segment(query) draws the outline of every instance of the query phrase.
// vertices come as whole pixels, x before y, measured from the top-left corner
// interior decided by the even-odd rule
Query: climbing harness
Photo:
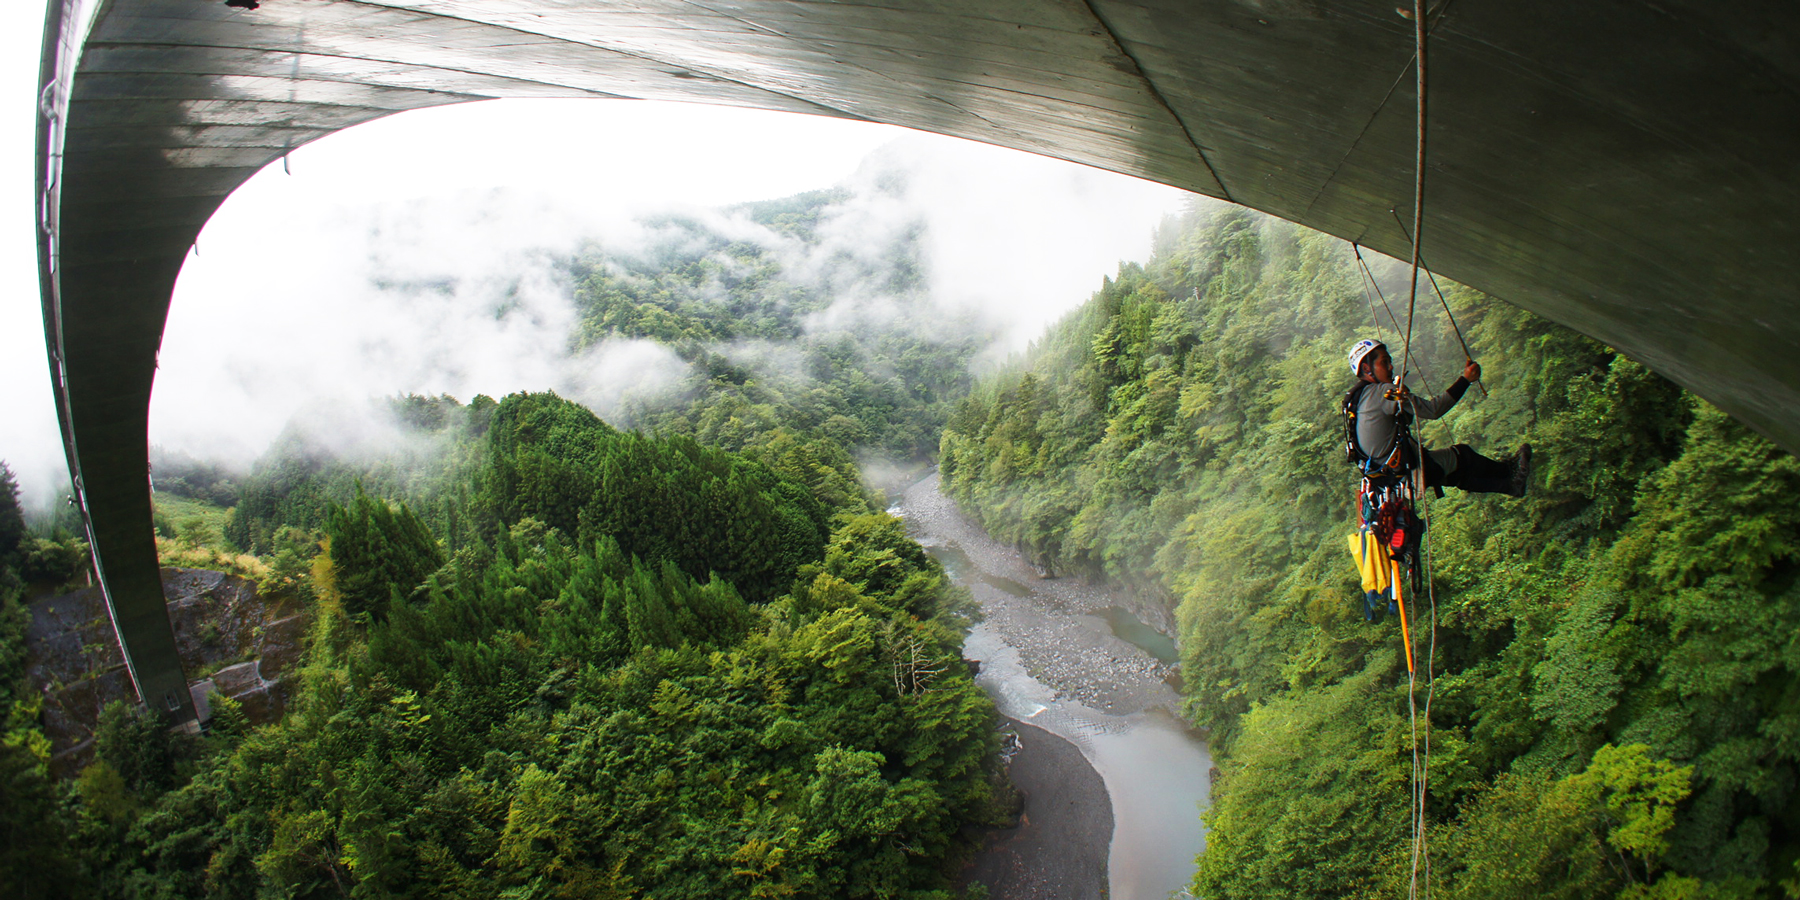
[[[1403,405],[1395,417],[1395,431],[1393,437],[1386,446],[1373,453],[1365,451],[1358,438],[1359,410],[1365,389],[1372,385],[1367,382],[1360,382],[1344,395],[1340,405],[1344,430],[1346,460],[1364,476],[1365,482],[1372,476],[1387,475],[1398,476],[1411,472],[1417,463],[1411,431],[1412,414]],[[1389,399],[1396,399],[1390,394]]]
[[[1411,432],[1412,415],[1403,402],[1396,414],[1394,434],[1385,447],[1367,453],[1357,436],[1360,403],[1372,383],[1363,382],[1352,388],[1342,400],[1346,458],[1362,474],[1357,503],[1359,528],[1348,540],[1363,579],[1364,618],[1374,623],[1390,612],[1400,617],[1409,673],[1415,672],[1409,617],[1405,607],[1406,585],[1410,580],[1415,594],[1419,580],[1419,546],[1426,528],[1424,520],[1416,513],[1415,500],[1424,487],[1418,445]]]
[[[1358,494],[1359,530],[1350,536],[1350,548],[1363,579],[1364,619],[1374,623],[1390,612],[1399,615],[1406,644],[1409,673],[1413,668],[1409,624],[1405,615],[1403,582],[1407,573],[1416,574],[1416,546],[1424,525],[1413,510],[1412,498],[1417,486],[1418,459],[1411,433],[1412,414],[1402,402],[1396,414],[1394,433],[1385,446],[1366,453],[1358,437],[1360,407],[1366,390],[1374,384],[1360,381],[1341,400],[1346,460],[1357,468],[1362,477]],[[1365,355],[1381,345],[1366,341],[1356,349]],[[1352,365],[1360,360],[1356,350],[1352,352]]]
[[[1419,575],[1419,550],[1426,523],[1413,511],[1413,479],[1382,475],[1366,477],[1358,499],[1363,521],[1359,530],[1349,536],[1349,546],[1362,577],[1364,614],[1367,621],[1378,622],[1388,613],[1400,615],[1403,638],[1407,639],[1407,660],[1410,673],[1415,667],[1410,641],[1410,625],[1404,605],[1408,582],[1416,592]]]

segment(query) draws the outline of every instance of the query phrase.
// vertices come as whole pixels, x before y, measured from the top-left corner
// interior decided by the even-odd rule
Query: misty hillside
[[[838,189],[727,209],[732,217],[719,224],[672,217],[647,222],[648,241],[629,254],[594,246],[568,264],[580,317],[572,342],[576,351],[619,339],[649,339],[674,349],[690,369],[686,378],[662,393],[625,400],[623,422],[656,431],[692,434],[704,442],[736,448],[772,427],[824,432],[854,454],[870,453],[903,462],[932,454],[949,403],[968,391],[970,363],[998,337],[996,325],[973,312],[945,309],[931,294],[918,241],[924,226],[921,221],[884,221],[878,229],[839,227],[861,216],[870,201]]]
[[[855,214],[841,190],[738,207],[723,221],[668,218],[649,223],[650,239],[624,252],[596,246],[564,262],[578,315],[565,339],[574,357],[642,345],[645,365],[662,366],[668,377],[615,397],[610,420],[617,425],[746,453],[793,476],[829,505],[861,497],[857,458],[880,464],[917,465],[929,458],[950,405],[968,391],[972,360],[995,340],[995,332],[973,317],[939,310],[918,274],[917,225],[899,229],[885,245],[847,250],[839,238],[819,237],[819,221]],[[270,553],[280,527],[318,529],[328,502],[347,503],[358,483],[383,496],[404,498],[453,549],[480,537],[452,512],[462,500],[493,399],[478,395],[465,405],[453,398],[400,397],[352,410],[316,410],[295,420],[247,475],[234,482],[193,463],[158,472],[164,491],[195,493],[190,482],[240,494],[219,505],[236,507],[223,534],[235,550]],[[755,240],[733,239],[734,228]]]
[[[1162,235],[1148,265],[1126,267],[1009,371],[983,380],[949,419],[939,464],[950,491],[998,537],[1027,546],[1045,566],[1142,585],[1176,606],[1189,712],[1222,760],[1195,895],[1220,898],[1408,896],[1413,709],[1429,746],[1426,818],[1434,889],[1441,897],[1771,897],[1794,891],[1800,783],[1800,586],[1800,460],[1610,348],[1458,287],[1448,297],[1483,366],[1490,397],[1471,389],[1451,415],[1422,429],[1428,447],[1464,441],[1496,457],[1533,443],[1539,473],[1526,500],[1451,492],[1428,506],[1433,603],[1413,596],[1432,668],[1410,693],[1399,625],[1364,620],[1356,568],[1343,543],[1354,528],[1355,473],[1344,461],[1338,400],[1352,384],[1344,351],[1374,329],[1356,267],[1344,243],[1239,209],[1197,214]],[[1461,366],[1454,335],[1421,299],[1413,371],[1442,389]]]

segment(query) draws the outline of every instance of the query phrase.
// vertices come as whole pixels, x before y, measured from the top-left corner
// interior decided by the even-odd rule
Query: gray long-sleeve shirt
[[[1397,429],[1397,418],[1402,402],[1387,399],[1386,394],[1394,386],[1389,384],[1369,384],[1360,395],[1357,413],[1357,441],[1364,453],[1371,456],[1389,452]],[[1458,401],[1470,384],[1461,377],[1434,400],[1408,394],[1405,401],[1407,407],[1418,420],[1436,419],[1447,413]],[[1446,449],[1427,451],[1446,473],[1456,470],[1455,452]]]

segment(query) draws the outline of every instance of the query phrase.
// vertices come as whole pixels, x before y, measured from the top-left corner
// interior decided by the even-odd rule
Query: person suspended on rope
[[[1455,406],[1471,383],[1480,379],[1481,366],[1470,359],[1457,381],[1435,399],[1422,399],[1411,394],[1395,377],[1392,358],[1384,344],[1375,340],[1361,340],[1351,350],[1347,359],[1359,382],[1345,398],[1345,411],[1354,424],[1350,438],[1352,455],[1358,462],[1371,461],[1364,469],[1386,469],[1396,474],[1422,467],[1427,487],[1457,487],[1466,492],[1507,494],[1518,498],[1526,494],[1531,470],[1531,447],[1525,443],[1509,460],[1492,460],[1463,443],[1448,448],[1419,450],[1410,439],[1410,419],[1438,419]]]

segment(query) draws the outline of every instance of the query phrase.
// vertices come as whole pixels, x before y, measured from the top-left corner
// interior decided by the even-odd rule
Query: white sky
[[[965,304],[1003,312],[1021,342],[1089,295],[1122,259],[1144,259],[1155,223],[1189,196],[1179,191],[1070,164],[885,126],[775,113],[629,101],[504,101],[405,113],[335,135],[292,153],[288,175],[278,161],[234,193],[202,233],[175,290],[152,406],[151,441],[191,453],[247,463],[300,407],[410,391],[468,395],[560,386],[547,342],[567,325],[568,301],[543,279],[520,283],[524,314],[497,316],[491,302],[448,291],[436,307],[416,290],[402,298],[369,287],[370,275],[472,283],[542,262],[543,251],[568,250],[580,236],[612,234],[636,212],[672,206],[702,207],[773,198],[844,183],[878,147],[919,167],[912,198],[929,221],[934,282]],[[0,211],[0,457],[12,465],[33,502],[65,489],[39,320],[31,178],[38,26],[16,20],[0,43]]]
[[[42,4],[25,3],[10,19],[12,26],[0,30],[0,457],[12,465],[29,493],[40,496],[47,493],[50,485],[66,483],[57,436],[39,310],[32,178],[38,44],[41,36]]]

